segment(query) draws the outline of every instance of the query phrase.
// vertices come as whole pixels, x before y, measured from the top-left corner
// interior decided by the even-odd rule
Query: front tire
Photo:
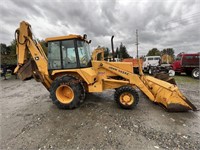
[[[63,109],[72,109],[78,107],[80,103],[84,100],[85,96],[85,92],[83,87],[80,81],[74,77],[73,76],[69,76],[65,75],[66,76],[59,77],[55,80],[53,82],[50,89],[50,95],[53,102],[58,108]]]
[[[196,69],[193,69],[192,73],[192,77],[196,79],[199,79],[199,68],[194,68]]]
[[[123,86],[119,88],[115,91],[114,98],[116,102],[121,108],[126,109],[131,109],[135,108],[139,101],[139,96],[137,92],[130,86]]]

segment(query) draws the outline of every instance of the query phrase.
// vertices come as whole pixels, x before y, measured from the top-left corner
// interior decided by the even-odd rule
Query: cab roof
[[[51,37],[45,39],[46,42],[53,41],[67,40],[70,39],[79,39],[84,40],[83,36],[79,35],[72,34],[65,36]],[[86,39],[85,41],[87,41]]]

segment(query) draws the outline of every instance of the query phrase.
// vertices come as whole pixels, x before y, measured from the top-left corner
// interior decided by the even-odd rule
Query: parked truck
[[[182,53],[178,54],[175,61],[173,62],[172,66],[173,70],[177,73],[175,74],[187,73],[185,74],[190,75],[194,78],[199,79],[199,71],[200,51],[199,53],[195,53],[191,54]]]
[[[171,65],[172,64],[166,63],[162,63],[162,57],[158,56],[147,56],[145,57],[144,58],[143,67],[143,71],[146,72],[147,72],[151,75],[156,74],[161,72],[169,74],[169,76],[174,76],[175,74],[175,73],[172,68]]]

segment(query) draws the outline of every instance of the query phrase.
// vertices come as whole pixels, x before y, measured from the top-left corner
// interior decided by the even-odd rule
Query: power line
[[[190,16],[184,17],[180,19],[173,19],[165,23],[176,22],[183,20],[188,19],[195,17],[198,17],[200,14],[200,12],[192,14]]]
[[[176,26],[167,28],[163,30],[169,30],[172,29],[170,30],[180,27],[182,27],[194,24],[198,23],[196,24],[200,23],[200,20],[197,20],[197,22],[193,22],[187,23],[184,25],[180,25],[180,24]]]

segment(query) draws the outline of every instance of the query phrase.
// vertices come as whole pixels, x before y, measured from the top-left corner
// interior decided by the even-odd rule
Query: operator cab
[[[48,70],[70,69],[85,68],[91,67],[91,63],[90,48],[89,43],[92,41],[87,41],[86,39],[86,35],[82,36],[78,35],[67,35],[69,36],[56,37],[52,38],[48,38],[44,41],[48,42]]]

